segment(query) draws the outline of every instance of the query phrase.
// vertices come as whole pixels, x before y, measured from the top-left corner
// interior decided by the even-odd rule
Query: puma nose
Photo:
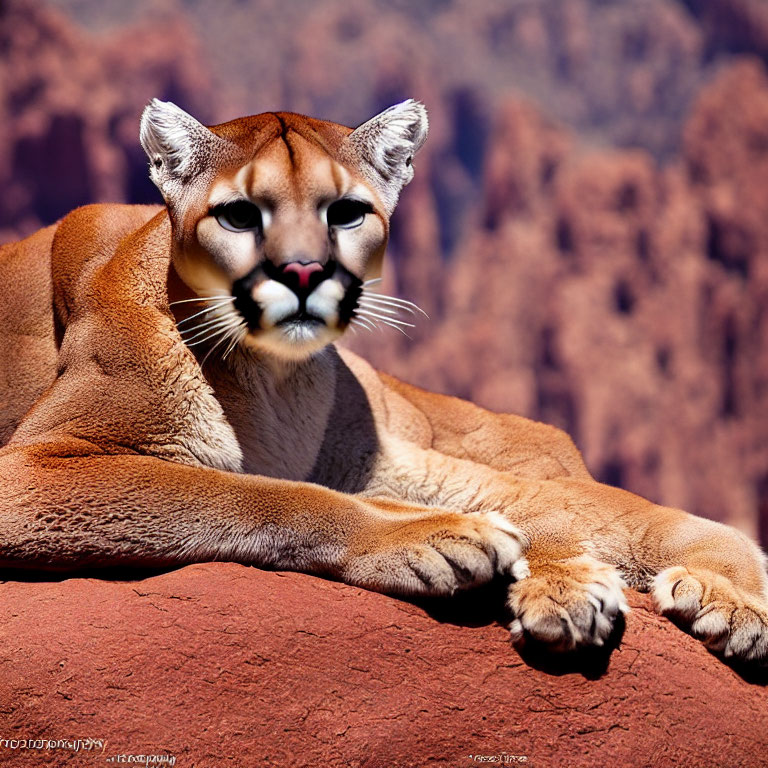
[[[300,290],[305,291],[310,287],[311,278],[313,274],[324,271],[324,265],[317,261],[303,262],[296,261],[285,264],[282,268],[282,273],[287,276],[294,273],[298,279],[298,286]]]

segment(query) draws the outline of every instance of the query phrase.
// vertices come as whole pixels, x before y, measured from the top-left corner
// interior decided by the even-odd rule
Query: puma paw
[[[392,532],[380,534],[372,544],[362,546],[363,551],[349,559],[342,576],[346,582],[377,591],[411,595],[451,595],[457,590],[477,586],[490,581],[498,574],[519,577],[528,571],[522,553],[527,544],[524,534],[498,513],[477,514],[439,513],[392,525]]]
[[[549,562],[536,561],[532,576],[511,585],[509,589],[508,605],[515,617],[509,628],[513,642],[519,644],[529,637],[553,650],[568,651],[585,646],[602,646],[612,631],[617,615],[630,612],[623,591],[625,585],[619,574],[613,567],[586,554],[572,559]]]
[[[768,604],[736,587],[728,578],[709,570],[676,566],[662,571],[655,577],[652,592],[658,610],[686,626],[693,635],[701,640],[712,650],[724,655],[746,661],[768,661]]]

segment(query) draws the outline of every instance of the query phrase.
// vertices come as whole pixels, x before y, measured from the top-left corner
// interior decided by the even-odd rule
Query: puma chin
[[[153,100],[142,118],[141,140],[150,160],[150,174],[167,202],[172,225],[172,266],[181,283],[174,309],[184,341],[191,347],[225,358],[238,348],[249,348],[285,359],[302,360],[339,338],[350,325],[404,325],[392,300],[365,292],[379,277],[392,214],[401,190],[413,177],[412,159],[427,135],[427,117],[423,105],[411,100],[395,106],[355,130],[289,113],[269,113],[207,128],[174,105]]]

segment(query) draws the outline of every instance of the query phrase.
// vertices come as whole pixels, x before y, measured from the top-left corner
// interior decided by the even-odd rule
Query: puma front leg
[[[738,659],[768,663],[768,579],[766,575],[767,560],[764,553],[745,535],[729,526],[687,515],[688,520],[676,521],[665,534],[667,548],[666,567],[653,578],[652,592],[657,609],[676,620],[713,650]]]
[[[510,586],[510,606],[519,619],[511,627],[518,637],[527,635],[566,648],[602,642],[609,631],[608,621],[626,608],[621,600],[619,575],[635,588],[652,591],[658,611],[675,618],[711,648],[746,661],[768,661],[768,582],[765,556],[749,538],[729,526],[703,519],[675,509],[657,505],[628,492],[591,481],[561,480],[544,482],[534,504],[536,511],[517,523],[533,542],[526,555],[531,569],[531,580]],[[560,617],[562,632],[558,632],[556,618]]]
[[[602,646],[612,632],[618,615],[630,612],[623,593],[625,583],[615,567],[588,554],[589,548],[575,536],[570,536],[564,531],[551,531],[549,535],[533,536],[533,543],[526,553],[529,569],[529,576],[510,585],[508,593],[508,606],[514,618],[509,627],[512,640],[517,645],[523,645],[528,637],[554,650],[567,651],[591,645]]]
[[[319,486],[182,465],[147,456],[94,454],[92,444],[69,438],[57,444],[5,449],[0,454],[0,518],[2,522],[0,566],[65,571],[120,565],[170,566],[217,559],[325,574],[372,590],[404,594],[445,594],[490,580],[496,573],[509,574],[522,553],[522,536],[503,518],[471,516],[343,494]]]
[[[510,584],[508,604],[514,619],[510,627],[513,639],[518,643],[528,637],[547,644],[552,650],[569,650],[586,645],[602,645],[611,632],[618,615],[629,610],[623,594],[624,582],[613,562],[627,561],[623,554],[610,554],[611,562],[600,562],[588,530],[599,527],[595,500],[586,496],[571,507],[563,488],[555,482],[523,479],[506,472],[498,472],[485,465],[423,449],[402,441],[390,439],[384,442],[375,491],[404,497],[421,504],[432,504],[475,513],[502,514],[523,532],[528,543],[524,560],[519,560],[513,571],[514,581]],[[593,481],[588,482],[596,488],[601,487]]]
[[[656,505],[631,493],[586,479],[564,478],[533,481],[397,440],[385,442],[378,492],[401,495],[416,503],[438,505],[458,510],[501,513],[525,534],[530,546],[525,550],[526,563],[519,561],[509,592],[509,606],[515,618],[510,628],[516,641],[529,637],[561,650],[604,643],[618,615],[628,610],[623,594],[624,583],[642,590],[652,590],[659,611],[676,618],[712,648],[745,660],[768,660],[768,582],[765,555],[750,539],[731,527],[690,515],[680,510]]]

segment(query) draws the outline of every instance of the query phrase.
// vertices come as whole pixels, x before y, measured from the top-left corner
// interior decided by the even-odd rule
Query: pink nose
[[[299,285],[300,289],[306,289],[309,285],[311,275],[316,272],[323,270],[323,265],[315,261],[310,263],[291,262],[283,267],[283,273],[296,273],[299,281]]]

